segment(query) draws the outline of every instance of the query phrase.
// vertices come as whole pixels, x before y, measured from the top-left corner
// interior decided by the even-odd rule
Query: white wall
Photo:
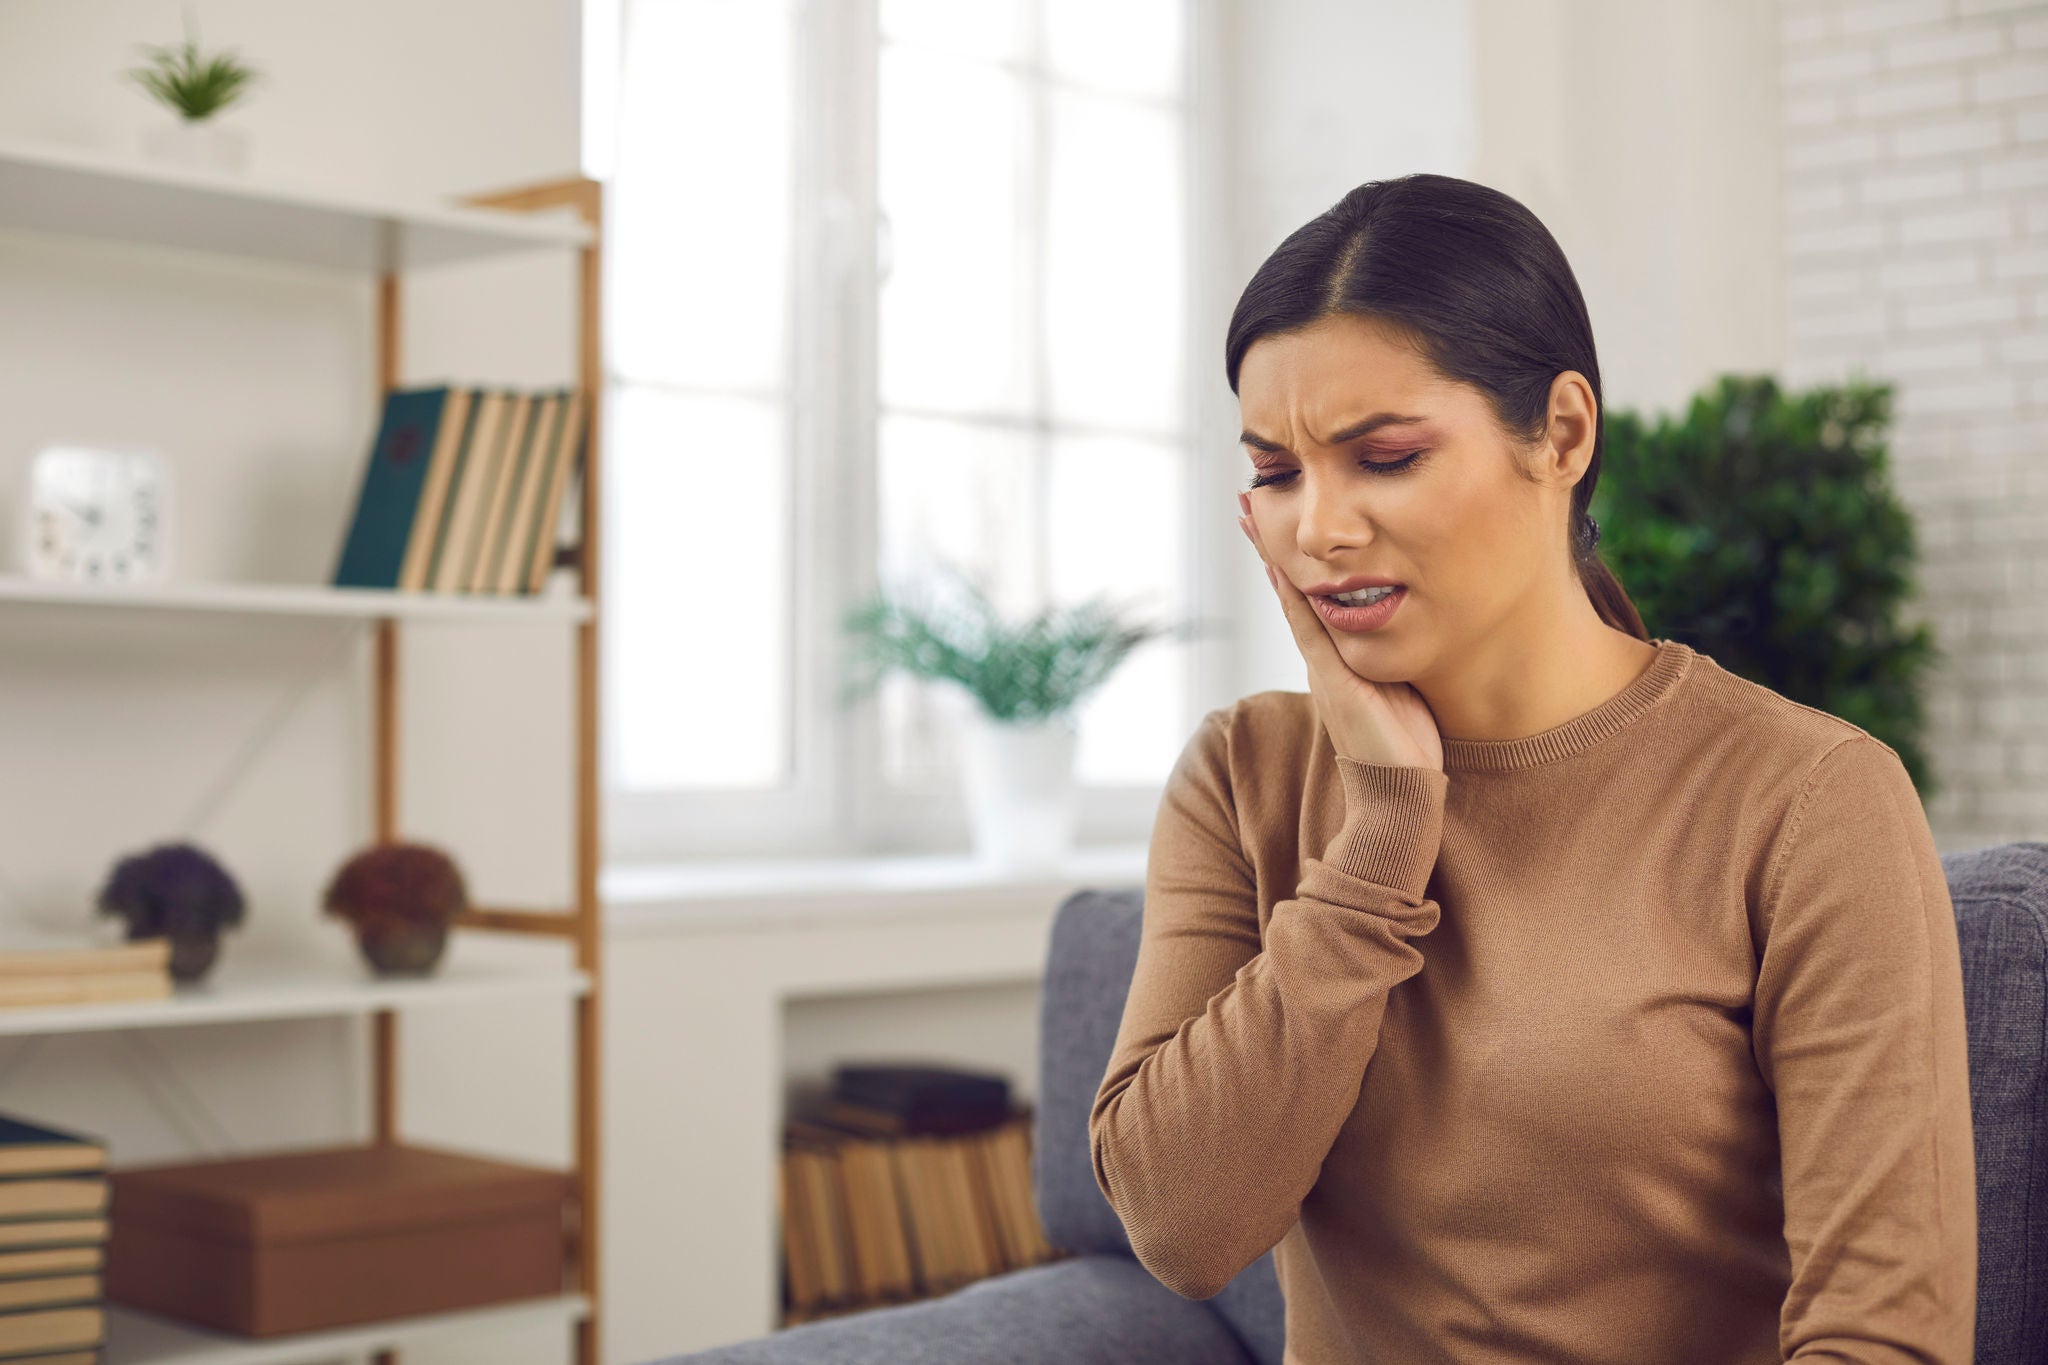
[[[349,625],[182,621],[117,632],[106,619],[7,612],[0,623],[0,916],[64,924],[90,922],[92,899],[115,858],[177,836],[195,838],[231,868],[249,899],[249,924],[227,936],[225,954],[280,948],[352,956],[347,928],[317,913],[326,875],[370,836],[368,637]],[[127,247],[6,235],[0,248],[0,559],[12,573],[23,482],[34,450],[57,438],[152,442],[170,459],[175,476],[174,577],[321,583],[332,573],[377,413],[369,280]],[[230,119],[252,137],[252,175],[383,194],[444,196],[577,172],[578,7],[573,0],[352,0],[351,4],[192,0],[204,42],[238,47],[266,76]],[[571,895],[569,634],[410,626],[404,632],[402,832],[448,846],[481,902],[560,909]],[[106,1134],[117,1167],[354,1140],[370,1135],[369,1061],[360,1024],[315,1021],[0,1041],[0,1106]],[[463,1009],[405,1017],[400,1126],[407,1136],[521,1160],[569,1162],[571,1103],[567,1010]],[[11,0],[0,8],[0,135],[134,153],[144,127],[168,116],[120,78],[141,44],[182,38],[182,5],[134,0]],[[403,379],[552,384],[572,379],[570,257],[563,253],[422,277],[407,293]],[[407,1358],[562,1361],[567,1343],[491,1341]]]
[[[2044,836],[2048,819],[2048,464],[2048,111],[2048,4],[1945,0],[1881,4],[1866,0],[1787,0],[1783,7],[1783,100],[1787,218],[1784,249],[1790,283],[1788,378],[1797,383],[1839,382],[1854,368],[1895,384],[1890,453],[1894,481],[1915,520],[1923,560],[1913,617],[1929,621],[1946,656],[1932,676],[1928,746],[1943,788],[1927,805],[1943,850]]]

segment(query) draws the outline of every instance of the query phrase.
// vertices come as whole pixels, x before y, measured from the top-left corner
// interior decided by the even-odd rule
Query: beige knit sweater
[[[1274,1248],[1292,1364],[1564,1361],[1632,1365],[1820,1361],[1966,1363],[1973,1353],[1977,1223],[1961,963],[1948,886],[1914,785],[1894,750],[1858,727],[1734,675],[1682,643],[1661,639],[1649,668],[1598,708],[1521,740],[1446,740],[1444,771],[1338,758],[1306,692],[1263,691],[1206,714],[1166,783],[1151,840],[1140,953],[1115,1048],[1090,1115],[1093,1169],[1143,1265],[1181,1296],[1206,1299]]]

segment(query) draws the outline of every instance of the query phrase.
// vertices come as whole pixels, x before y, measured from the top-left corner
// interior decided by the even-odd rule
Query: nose
[[[1331,563],[1366,538],[1363,519],[1352,502],[1353,494],[1338,482],[1312,480],[1305,473],[1298,478],[1303,486],[1297,528],[1297,545],[1305,556],[1324,564]]]

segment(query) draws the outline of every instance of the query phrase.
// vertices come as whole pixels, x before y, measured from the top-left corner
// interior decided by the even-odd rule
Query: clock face
[[[128,582],[158,579],[165,568],[165,484],[162,461],[153,452],[51,447],[39,452],[31,469],[27,566],[33,577],[86,582]]]

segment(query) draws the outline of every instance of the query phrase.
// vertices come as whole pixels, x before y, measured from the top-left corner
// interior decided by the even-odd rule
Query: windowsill
[[[600,873],[600,895],[607,932],[818,922],[838,924],[870,918],[900,918],[905,914],[978,913],[998,901],[1050,909],[1075,889],[1142,886],[1145,873],[1146,845],[1082,845],[1063,861],[1047,868],[1010,869],[991,866],[968,854],[695,861],[610,867]]]

